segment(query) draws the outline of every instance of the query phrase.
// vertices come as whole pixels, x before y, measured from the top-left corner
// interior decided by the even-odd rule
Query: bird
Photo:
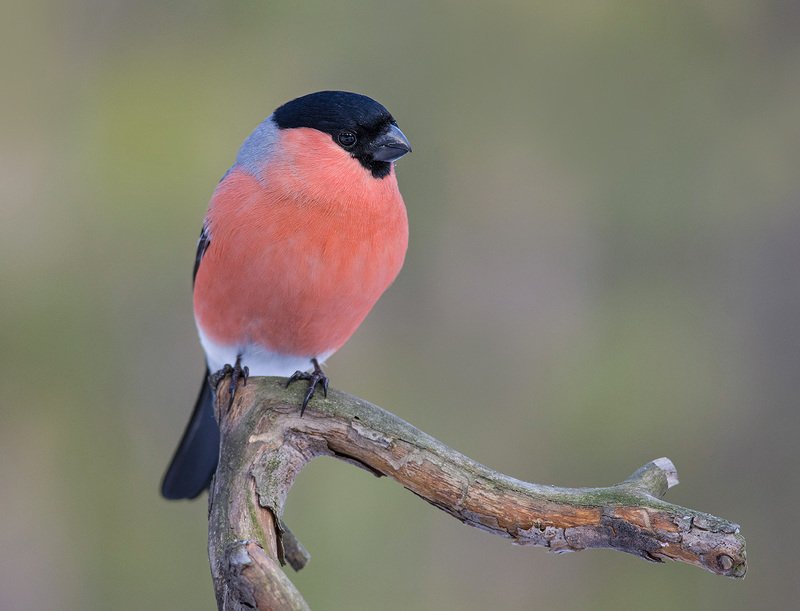
[[[300,408],[301,417],[319,387],[327,396],[328,380],[320,366],[348,340],[399,273],[408,247],[408,218],[395,173],[394,162],[411,151],[411,144],[387,109],[369,96],[345,91],[322,91],[298,97],[280,106],[254,129],[242,144],[234,162],[220,180],[211,197],[198,242],[193,275],[193,311],[200,342],[205,353],[206,371],[191,417],[163,479],[160,493],[167,499],[193,499],[206,490],[217,467],[220,433],[214,415],[214,387],[225,374],[231,373],[231,398],[239,381],[251,376],[288,376],[287,384],[306,379],[308,383]]]

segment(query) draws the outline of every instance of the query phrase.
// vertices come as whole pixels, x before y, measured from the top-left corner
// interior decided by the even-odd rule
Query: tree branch
[[[308,609],[305,601],[278,566],[287,562],[298,571],[308,560],[307,552],[281,521],[285,499],[302,467],[317,456],[332,456],[393,479],[418,496],[469,525],[512,539],[515,544],[544,546],[558,553],[606,546],[656,562],[670,559],[691,564],[720,575],[742,578],[746,571],[745,542],[736,524],[708,514],[667,503],[660,498],[678,482],[677,473],[669,458],[651,461],[618,485],[594,488],[563,488],[523,482],[496,472],[464,456],[388,412],[361,399],[332,390],[327,399],[316,395],[302,419],[299,415],[300,387],[285,390],[281,378],[252,378],[237,390],[233,407],[221,416],[222,441],[219,466],[210,492],[209,553],[219,609]],[[227,382],[220,384],[217,405],[228,406]]]

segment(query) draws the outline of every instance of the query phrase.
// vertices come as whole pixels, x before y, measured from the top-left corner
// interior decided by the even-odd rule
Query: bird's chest
[[[347,340],[400,270],[407,249],[408,231],[405,207],[396,186],[389,183],[371,191],[362,189],[337,200],[328,196],[310,197],[301,191],[250,191],[245,201],[226,207],[226,203],[238,199],[233,194],[220,198],[210,213],[211,243],[200,268],[195,288],[195,312],[202,327],[224,341],[255,341],[273,348],[309,355],[338,347]]]
[[[344,210],[315,212],[304,209],[300,212],[284,211],[273,225],[273,230],[259,233],[254,239],[260,242],[260,255],[254,262],[254,272],[269,286],[264,290],[274,290],[276,283],[284,288],[286,298],[292,301],[315,300],[320,306],[330,308],[337,304],[351,308],[370,307],[396,276],[403,262],[407,246],[408,230],[402,202],[384,202],[382,206],[351,206]],[[291,233],[280,229],[288,225],[294,227]]]

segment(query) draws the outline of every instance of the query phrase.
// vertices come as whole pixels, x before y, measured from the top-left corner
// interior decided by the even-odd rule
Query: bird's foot
[[[232,373],[234,368],[229,364],[225,364],[223,368],[213,373],[208,376],[208,382],[212,390],[216,392],[217,389],[220,383],[224,378]]]
[[[312,372],[297,371],[287,380],[286,387],[294,382],[300,380],[305,380],[309,381],[309,387],[302,403],[300,416],[302,417],[309,402],[314,395],[318,385],[321,386],[324,395],[326,398],[329,384],[329,380],[322,370],[316,358],[312,358],[311,361],[314,367]]]
[[[229,400],[227,408],[228,410],[232,407],[235,393],[240,379],[243,381],[243,385],[246,386],[249,375],[249,368],[241,365],[241,355],[238,355],[234,365],[226,364],[218,371],[210,375],[208,379],[210,385],[215,393],[221,381],[228,375],[231,379],[229,387]]]

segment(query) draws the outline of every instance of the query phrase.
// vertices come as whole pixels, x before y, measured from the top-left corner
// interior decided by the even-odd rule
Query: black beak
[[[373,151],[372,156],[375,160],[387,162],[393,162],[412,150],[409,141],[399,128],[395,125],[391,124],[387,130],[373,141],[372,147]]]

